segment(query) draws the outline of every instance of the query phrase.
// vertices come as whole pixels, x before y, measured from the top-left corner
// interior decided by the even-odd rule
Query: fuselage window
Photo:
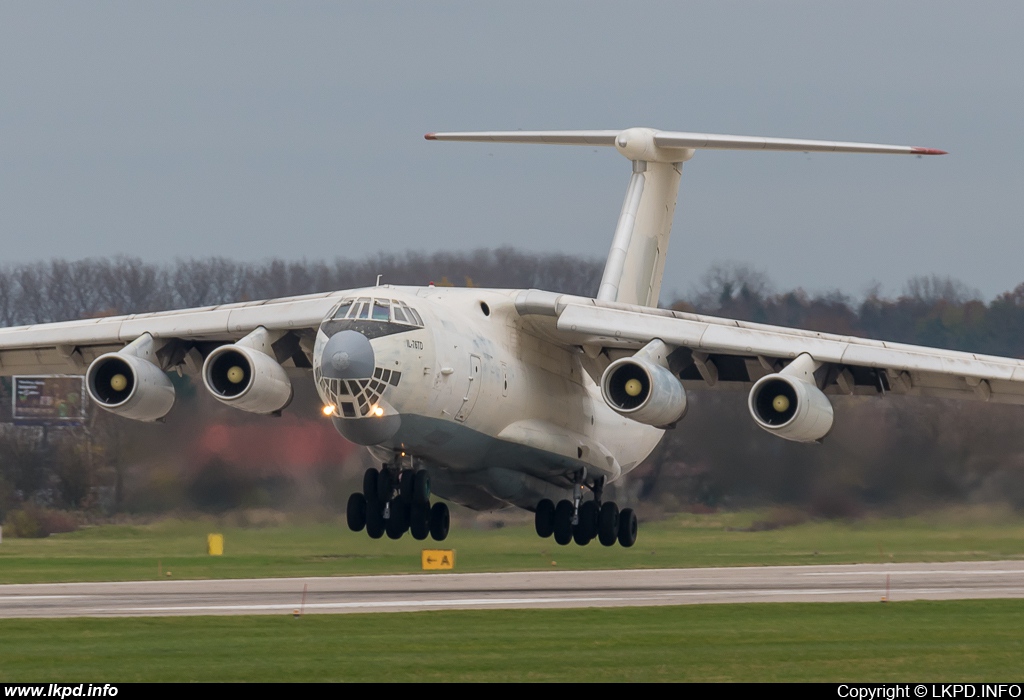
[[[389,301],[378,299],[374,301],[373,308],[372,319],[378,321],[389,321],[390,316],[389,311]]]

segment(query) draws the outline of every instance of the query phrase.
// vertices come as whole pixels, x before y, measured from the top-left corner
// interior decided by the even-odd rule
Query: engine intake
[[[169,413],[175,402],[175,390],[169,378],[158,366],[137,356],[121,351],[100,356],[90,364],[86,374],[87,391],[94,402],[107,411],[131,419],[149,422],[160,420]]]
[[[781,372],[763,377],[754,384],[748,398],[748,406],[752,416],[759,427],[782,438],[798,442],[815,442],[825,437],[831,429],[833,422],[833,408],[827,397],[809,379],[813,380],[813,369],[809,369],[809,356],[803,355]]]
[[[259,414],[270,414],[280,411],[290,403],[293,393],[292,385],[285,371],[277,361],[262,352],[239,344],[220,347],[210,353],[203,366],[203,381],[208,391],[220,401],[235,408]]]
[[[603,398],[610,407],[620,414],[638,422],[659,427],[663,427],[673,424],[685,415],[687,405],[685,391],[677,378],[666,368],[643,357],[635,356],[618,360],[609,365],[602,377],[601,386]]]

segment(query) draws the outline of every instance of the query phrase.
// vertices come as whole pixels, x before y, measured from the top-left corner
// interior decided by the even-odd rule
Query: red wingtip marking
[[[943,155],[948,154],[948,152],[938,149],[918,147],[912,147],[912,154],[927,155]]]
[[[436,134],[434,133],[428,133],[423,137],[427,140],[437,140]]]

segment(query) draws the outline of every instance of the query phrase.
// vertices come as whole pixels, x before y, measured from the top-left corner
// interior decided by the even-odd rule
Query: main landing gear
[[[596,538],[605,546],[613,546],[617,540],[624,548],[635,545],[638,529],[638,523],[634,511],[628,507],[620,512],[615,502],[601,502],[604,481],[601,477],[590,486],[594,496],[593,500],[582,502],[582,484],[578,483],[574,486],[573,500],[561,500],[557,505],[547,498],[538,503],[535,513],[535,525],[537,534],[544,538],[553,536],[558,545],[566,545],[573,541],[580,545],[586,545]]]
[[[393,471],[384,464],[381,470],[371,468],[364,473],[362,492],[353,493],[349,499],[347,509],[347,522],[350,529],[357,532],[365,529],[370,538],[379,539],[385,534],[391,539],[398,540],[409,530],[416,540],[425,540],[429,536],[438,541],[443,541],[449,535],[450,517],[447,505],[443,503],[430,504],[430,481],[427,473],[424,469]]]

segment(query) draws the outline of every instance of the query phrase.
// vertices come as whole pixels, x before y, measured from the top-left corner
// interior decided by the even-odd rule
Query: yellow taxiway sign
[[[454,550],[422,550],[421,561],[423,570],[435,570],[454,569],[455,554]]]

